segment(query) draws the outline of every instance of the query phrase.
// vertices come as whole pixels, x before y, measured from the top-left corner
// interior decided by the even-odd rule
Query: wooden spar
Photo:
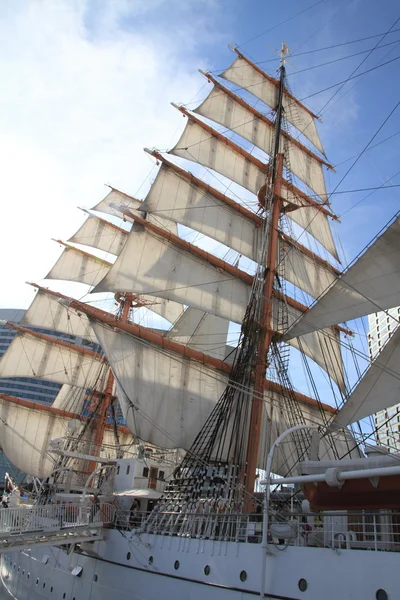
[[[178,236],[146,220],[131,213],[129,209],[122,211],[128,216],[134,219],[136,223],[141,225],[150,231],[164,238],[178,247],[202,258],[218,269],[222,269],[231,275],[240,279],[250,286],[252,285],[253,277],[244,271],[211,254],[184,240]]]
[[[129,232],[122,228],[114,224],[110,221],[109,221],[91,213],[91,212],[84,208],[80,207],[78,207],[81,211],[88,215],[89,218],[95,219],[100,222],[103,223],[111,228],[112,228],[120,233],[127,235],[129,234]]]
[[[74,413],[48,405],[34,402],[34,401],[24,399],[12,396],[2,393],[0,393],[0,399],[23,407],[32,410],[44,412],[69,419],[76,419],[82,422],[86,422],[88,418],[79,414]],[[125,434],[131,434],[130,430],[124,426],[117,426],[118,432]],[[110,429],[112,427],[110,424],[106,424],[106,429]]]
[[[74,352],[80,353],[91,357],[101,362],[106,362],[105,357],[87,348],[70,343],[60,339],[56,337],[49,336],[15,324],[10,322],[6,322],[6,325],[16,330],[17,332],[30,335],[30,336],[35,337],[43,341],[49,342],[58,345]]]
[[[88,316],[105,324],[144,340],[158,347],[180,356],[183,358],[196,361],[210,368],[221,372],[227,375],[231,374],[232,366],[225,362],[208,355],[198,350],[170,340],[159,333],[132,322],[123,322],[114,315],[102,310],[85,304],[79,301],[70,298],[68,302],[69,306],[76,311],[85,313]],[[313,406],[322,406],[323,409],[336,414],[337,410],[326,404],[321,404],[314,399],[304,395],[298,392],[294,392],[296,398],[299,402]],[[264,389],[278,393],[282,393],[282,388],[277,383],[264,379]]]
[[[69,300],[69,297],[59,292],[56,292],[32,282],[28,282],[28,284],[37,289],[49,295],[59,299]],[[146,301],[142,301],[140,297],[134,294],[131,294],[132,301],[136,302],[135,303],[135,308],[143,307],[147,307],[152,304]],[[116,300],[120,302],[119,296],[116,295]]]
[[[228,207],[232,208],[240,213],[248,219],[253,221],[258,228],[262,225],[263,219],[255,213],[235,201],[221,192],[206,183],[188,171],[184,170],[174,163],[167,159],[160,153],[158,151],[145,148],[145,151],[172,170],[177,173],[178,176],[182,177],[191,183],[225,203]],[[157,211],[153,214],[157,215]]]
[[[218,269],[222,269],[226,272],[244,281],[247,285],[252,286],[253,281],[253,277],[244,271],[209,253],[186,241],[174,234],[146,220],[132,214],[129,209],[123,209],[121,206],[121,212],[134,219],[138,224],[142,225],[147,229],[178,246],[178,247],[202,258]],[[283,294],[277,290],[273,290],[273,296],[285,302],[289,305],[303,312],[308,312],[308,307],[300,303],[289,296]],[[348,335],[352,335],[351,331],[336,325],[333,327]],[[323,263],[326,263],[320,259]]]
[[[210,74],[210,73],[199,70],[202,75],[216,87],[237,103],[254,115],[258,119],[270,127],[274,129],[274,123],[264,115],[230,90],[223,85]],[[325,160],[320,157],[299,141],[287,133],[286,131],[282,130],[281,135],[287,139],[291,143],[295,145],[306,154],[327,167],[329,170],[334,170],[333,166]]]
[[[158,151],[145,148],[146,152],[164,164],[168,168],[174,171],[178,176],[182,177],[188,181],[216,198],[224,203],[229,207],[243,215],[246,218],[254,222],[256,227],[262,226],[264,219],[244,206],[202,181],[189,172],[181,168],[177,165],[167,159]],[[314,260],[332,271],[338,276],[342,273],[328,262],[289,236],[280,232],[281,237],[294,246],[309,256]],[[124,205],[117,207],[118,212],[123,213]],[[158,211],[154,211],[153,215],[158,215]],[[295,205],[296,210],[301,207]],[[329,216],[335,217],[329,213]]]
[[[113,263],[111,263],[97,256],[84,251],[58,239],[59,240],[52,240],[57,243],[62,245],[68,249],[71,250],[75,251],[80,254],[89,258],[99,262],[107,266],[111,267]]]
[[[171,104],[189,119],[198,125],[209,134],[222,142],[222,143],[231,148],[245,159],[252,163],[265,173],[269,166],[251,154],[195,116],[182,106],[173,103]],[[304,201],[306,205],[315,207],[323,213],[335,220],[338,220],[338,217],[325,208],[324,204],[318,202],[303,192],[298,188],[282,177],[282,184],[297,197]],[[290,203],[290,200],[283,198],[284,201]]]

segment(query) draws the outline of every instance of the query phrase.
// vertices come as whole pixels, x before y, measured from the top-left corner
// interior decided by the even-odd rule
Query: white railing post
[[[271,474],[274,455],[276,449],[279,445],[288,435],[300,430],[311,429],[319,429],[319,426],[315,425],[298,425],[287,430],[278,437],[272,445],[267,458],[265,472],[266,470],[265,491],[264,495],[263,518],[262,547],[262,564],[261,573],[260,596],[264,597],[265,587],[266,571],[268,550],[269,507],[271,480]]]

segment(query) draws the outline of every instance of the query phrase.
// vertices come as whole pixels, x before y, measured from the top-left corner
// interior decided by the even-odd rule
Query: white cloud
[[[105,181],[135,195],[151,169],[153,164],[141,149],[145,146],[169,147],[176,132],[182,128],[183,119],[168,102],[190,101],[203,84],[196,68],[205,66],[197,43],[201,39],[211,45],[217,35],[209,25],[219,4],[209,0],[198,3],[198,9],[206,9],[195,22],[185,2],[171,0],[94,2],[65,0],[39,1],[13,2],[0,7],[0,70],[3,86],[0,98],[0,154],[2,194],[0,238],[1,273],[0,306],[26,307],[32,294],[22,282],[45,276],[59,253],[57,245],[50,241],[50,237],[67,239],[78,227],[82,218],[75,206],[92,206],[106,194]],[[180,9],[182,17],[173,30],[171,22],[157,18],[158,11]]]

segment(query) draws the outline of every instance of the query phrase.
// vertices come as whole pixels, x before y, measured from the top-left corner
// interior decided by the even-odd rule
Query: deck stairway
[[[52,504],[29,506],[20,506],[13,508],[6,508],[0,509],[0,553],[12,550],[17,550],[42,546],[59,546],[99,540],[103,538],[104,527],[113,521],[115,508],[112,504],[102,504],[98,506],[76,503],[68,503],[66,504]]]

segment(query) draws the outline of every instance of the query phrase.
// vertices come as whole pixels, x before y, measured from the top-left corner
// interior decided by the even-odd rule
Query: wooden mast
[[[262,301],[260,322],[261,334],[257,352],[257,362],[254,379],[254,383],[246,457],[245,493],[245,509],[250,512],[253,508],[253,500],[258,454],[260,441],[263,405],[263,398],[267,365],[267,356],[274,333],[272,317],[273,313],[273,291],[277,265],[277,257],[279,237],[279,222],[282,206],[281,192],[284,154],[279,153],[280,136],[282,127],[284,82],[285,72],[285,57],[288,50],[283,41],[281,54],[280,79],[276,114],[271,182],[266,200],[270,215],[268,238],[268,246],[266,258],[266,273],[262,293]]]
[[[100,448],[102,444],[105,431],[107,424],[107,414],[113,400],[113,390],[115,379],[111,368],[110,366],[108,373],[106,386],[102,397],[98,401],[98,412],[94,419],[94,436],[93,440],[94,448],[94,455],[98,455]],[[134,297],[134,294],[123,294],[120,299],[121,307],[120,320],[126,323],[129,323],[129,317]],[[95,469],[97,463],[90,463],[89,469],[89,473]]]

